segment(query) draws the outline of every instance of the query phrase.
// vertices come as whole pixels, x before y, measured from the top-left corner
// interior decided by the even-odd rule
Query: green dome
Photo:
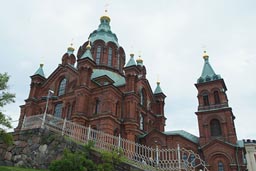
[[[103,16],[100,18],[100,22],[101,22],[97,30],[94,31],[89,35],[89,39],[92,43],[97,40],[102,40],[106,43],[111,42],[115,43],[119,48],[118,40],[116,34],[114,34],[111,30],[111,28],[109,24],[110,22],[110,18],[107,16]]]

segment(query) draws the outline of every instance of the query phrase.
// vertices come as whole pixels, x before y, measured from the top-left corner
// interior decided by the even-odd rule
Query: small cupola
[[[74,50],[73,44],[72,42],[68,48],[67,47],[67,52],[63,55],[62,60],[62,65],[66,65],[69,64],[73,66],[74,66],[76,59],[75,55],[73,54],[75,49]]]

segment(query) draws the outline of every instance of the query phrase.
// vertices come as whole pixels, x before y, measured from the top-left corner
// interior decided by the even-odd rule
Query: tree
[[[9,80],[9,76],[5,72],[4,74],[0,73],[0,139],[3,139],[4,142],[8,144],[10,144],[12,141],[12,136],[6,132],[6,128],[12,128],[11,123],[11,118],[6,116],[3,112],[2,108],[7,104],[15,102],[14,100],[15,96],[15,94],[9,93],[8,90],[8,86],[7,84]]]

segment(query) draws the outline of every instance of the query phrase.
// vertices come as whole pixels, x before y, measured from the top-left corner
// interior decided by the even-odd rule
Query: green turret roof
[[[37,70],[34,75],[39,75],[43,77],[45,77],[45,75],[43,69],[43,64],[40,64],[40,66]]]
[[[81,59],[86,58],[90,58],[92,61],[93,59],[91,52],[91,49],[90,42],[89,40],[87,47],[86,45],[86,50],[82,56],[81,55]]]
[[[134,54],[130,54],[130,59],[126,65],[126,67],[132,66],[136,66],[136,63],[134,59]]]
[[[157,85],[157,86],[154,92],[154,94],[156,94],[163,93],[163,92],[160,86],[160,82],[158,80]]]
[[[203,57],[205,62],[204,63],[204,64],[201,76],[200,77],[197,81],[197,83],[209,82],[209,81],[221,79],[221,76],[216,74],[215,73],[209,62],[209,57],[206,53],[205,51]]]
[[[116,34],[114,34],[111,30],[111,28],[109,24],[110,22],[110,18],[106,15],[107,16],[103,16],[100,18],[100,22],[101,22],[97,30],[93,31],[90,35],[89,38],[92,43],[97,40],[102,40],[106,43],[108,42],[112,42],[116,44],[119,48],[118,40]]]

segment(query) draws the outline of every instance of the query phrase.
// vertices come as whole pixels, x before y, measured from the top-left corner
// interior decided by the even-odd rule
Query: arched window
[[[108,52],[108,66],[112,66],[112,49],[113,48],[109,47]]]
[[[95,114],[98,114],[99,110],[99,106],[100,102],[98,98],[96,101],[95,108]]]
[[[220,104],[219,92],[218,91],[214,91],[214,96],[215,104]]]
[[[205,106],[209,106],[209,101],[208,94],[204,94],[203,97],[203,105]]]
[[[60,96],[64,94],[65,94],[65,92],[67,80],[66,78],[63,78],[60,83],[59,85],[58,92],[58,96]]]
[[[101,53],[101,46],[99,46],[97,47],[96,56],[96,64],[99,64],[100,63]]]
[[[59,117],[60,118],[62,114],[62,103],[59,103],[55,105],[55,109],[54,114],[55,117]]]
[[[147,102],[146,101],[146,94],[144,89],[141,89],[140,94],[140,104],[145,107],[146,107]]]
[[[140,125],[139,123],[140,127],[140,130],[143,130],[144,128],[144,119],[142,115],[142,114],[139,115],[140,119]]]
[[[213,119],[212,121],[211,119],[210,126],[211,132],[211,136],[220,136],[221,134],[221,126],[219,120],[215,119]]]
[[[222,162],[220,160],[218,163],[218,171],[224,171],[224,166]]]

